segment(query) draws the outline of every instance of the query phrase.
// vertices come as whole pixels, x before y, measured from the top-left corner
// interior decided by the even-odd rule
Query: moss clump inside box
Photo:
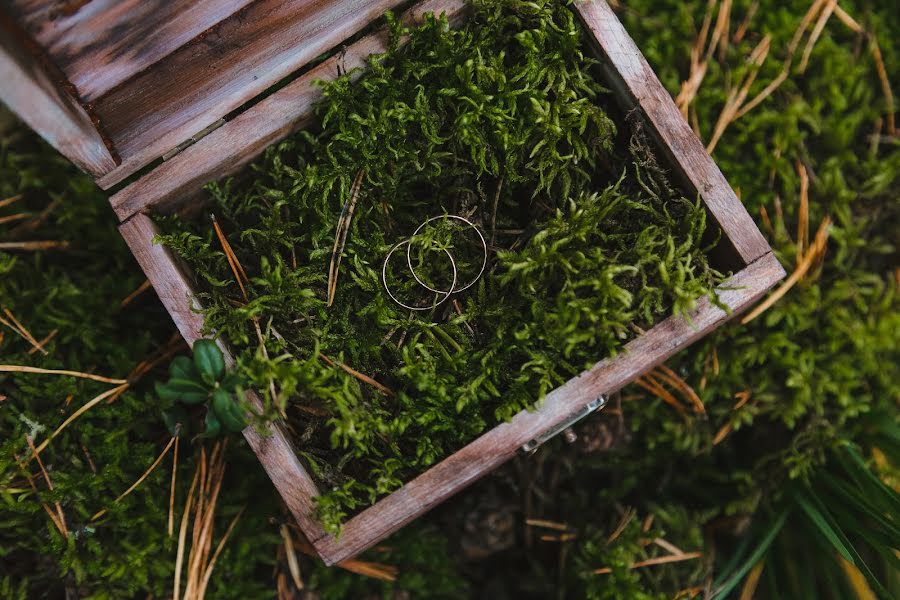
[[[683,314],[724,278],[709,265],[707,254],[717,232],[706,232],[706,215],[700,202],[675,188],[654,156],[637,119],[617,112],[586,53],[584,34],[569,7],[559,1],[475,1],[466,24],[456,31],[438,17],[411,31],[391,21],[391,51],[375,58],[358,81],[348,76],[325,85],[316,125],[274,146],[242,176],[209,186],[215,220],[160,216],[165,242],[193,268],[200,283],[207,331],[228,341],[237,358],[237,371],[265,400],[263,419],[283,418],[300,456],[325,492],[317,501],[323,523],[334,532],[346,517],[389,493],[489,429],[540,402],[544,395],[621,347],[630,338],[671,314]],[[428,290],[458,289],[475,280],[469,288],[449,296]],[[396,298],[420,311],[401,307],[385,291],[385,281]],[[236,258],[230,261],[216,228]]]

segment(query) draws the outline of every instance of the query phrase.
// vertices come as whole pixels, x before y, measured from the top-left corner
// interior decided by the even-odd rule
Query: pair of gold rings
[[[456,215],[439,215],[426,220],[421,224],[417,228],[409,238],[394,245],[385,257],[382,269],[382,282],[389,297],[398,305],[409,310],[416,311],[430,310],[440,305],[449,299],[454,294],[470,289],[480,278],[486,269],[488,251],[485,239],[478,227],[466,218]],[[441,249],[449,260],[452,268],[452,281],[448,290],[434,287],[424,282],[413,266],[411,243],[422,230],[430,223],[439,219],[458,221],[471,228],[476,232],[483,249],[483,258],[480,269],[473,279],[464,285],[457,287],[458,277],[457,261],[451,252],[446,248]],[[409,271],[418,285],[430,292],[437,294],[438,301],[425,306],[415,306],[405,303],[396,297],[389,287],[387,280],[387,272],[389,263],[395,252],[406,245],[406,261]]]

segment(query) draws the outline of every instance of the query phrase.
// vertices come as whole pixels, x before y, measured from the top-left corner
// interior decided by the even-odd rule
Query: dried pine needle
[[[747,315],[740,320],[742,324],[748,323],[764,312],[773,305],[782,297],[799,281],[803,278],[817,259],[824,254],[829,236],[830,217],[826,217],[821,223],[811,246],[797,266],[795,270],[774,293],[770,295]]]
[[[26,440],[33,457],[37,461],[43,477],[50,491],[54,490],[53,485],[44,465],[35,448],[32,437],[30,435],[26,436]],[[69,537],[69,533],[63,511],[62,511],[60,503],[55,501],[55,506],[60,526],[61,524],[61,533],[67,538]]]
[[[697,559],[703,556],[702,552],[691,552],[678,555],[668,555],[637,562],[629,566],[630,570],[639,569],[645,567]],[[593,574],[607,574],[612,572],[612,568],[604,567],[592,571]]]
[[[103,383],[118,384],[127,384],[129,380],[123,379],[115,379],[77,371],[48,369],[33,367],[14,365],[0,365],[0,372],[15,372],[39,374],[52,374],[87,379]]]
[[[85,404],[76,411],[68,418],[47,438],[37,447],[37,455],[44,450],[54,438],[58,436],[66,427],[91,408],[113,394],[120,393],[129,387],[128,382],[109,390],[97,396]]]
[[[798,69],[800,73],[804,72],[806,68],[813,49],[820,36],[823,31],[825,26],[832,15],[837,4],[837,0],[828,0],[817,21],[808,39],[802,55]]]
[[[343,208],[338,222],[332,254],[329,264],[327,290],[327,307],[332,306],[336,292],[338,274],[350,227],[364,177],[365,171],[360,169],[351,185],[348,199]]]
[[[155,469],[160,463],[178,438],[173,436],[164,449],[146,471],[127,489],[114,500],[111,504],[115,504],[124,498],[137,488]],[[107,513],[108,509],[104,508],[93,515],[90,520],[91,522],[95,521]]]
[[[35,251],[55,249],[67,249],[70,245],[68,241],[39,240],[37,241],[11,242],[0,242],[0,251],[12,251],[16,250],[25,251]]]

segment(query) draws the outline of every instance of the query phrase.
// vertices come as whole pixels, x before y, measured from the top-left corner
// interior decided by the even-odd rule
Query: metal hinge
[[[199,132],[166,153],[162,156],[162,160],[165,161],[169,160],[181,152],[224,124],[226,122],[225,118],[221,118],[208,126]]]
[[[603,394],[575,412],[558,424],[520,447],[520,452],[524,454],[530,454],[535,451],[542,445],[557,435],[568,430],[578,422],[592,413],[601,409],[607,404],[607,397]]]

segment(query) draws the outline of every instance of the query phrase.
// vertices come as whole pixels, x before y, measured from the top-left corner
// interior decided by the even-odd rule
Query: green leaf
[[[221,388],[217,388],[213,393],[212,408],[218,418],[230,432],[240,432],[246,427],[247,423],[240,408],[230,394]]]
[[[221,432],[221,423],[216,416],[213,410],[209,410],[206,415],[205,422],[206,429],[202,437],[207,438],[217,437]]]
[[[185,356],[179,356],[173,360],[169,367],[170,376],[173,378],[184,379],[195,379],[199,376],[192,360]]]
[[[196,342],[193,349],[194,353],[194,363],[201,374],[210,377],[215,381],[219,380],[225,372],[225,364],[223,354],[214,341],[203,339]]]
[[[843,543],[839,534],[829,523],[827,517],[802,493],[797,495],[796,500],[798,504],[811,520],[821,534],[832,544],[839,554],[851,564],[856,564],[851,553]]]
[[[174,399],[179,400],[187,404],[198,404],[207,400],[210,394],[209,388],[194,380],[173,378],[164,386],[174,395]]]

